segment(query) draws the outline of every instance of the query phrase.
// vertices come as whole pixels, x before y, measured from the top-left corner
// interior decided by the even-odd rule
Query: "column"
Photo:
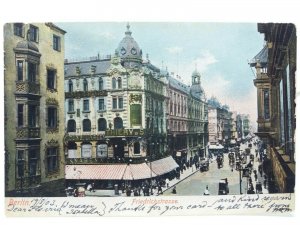
[[[81,158],[81,146],[82,142],[81,141],[79,142],[75,142],[77,146],[77,151],[76,152],[77,158]]]
[[[97,142],[95,141],[91,141],[92,149],[92,158],[96,158],[96,152],[97,148],[96,150],[97,145],[96,147]]]

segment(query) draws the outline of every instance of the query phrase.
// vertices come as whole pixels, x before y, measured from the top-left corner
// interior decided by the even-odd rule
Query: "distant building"
[[[266,149],[267,153],[267,157],[264,161],[264,171],[268,177],[269,189],[270,193],[277,192],[294,192],[295,178],[295,140],[296,116],[295,111],[296,107],[295,103],[296,53],[296,47],[297,41],[295,24],[258,23],[258,32],[263,33],[265,37],[266,44],[262,50],[256,55],[250,63],[250,66],[256,68],[256,77],[253,82],[257,89],[257,96],[258,116],[257,120],[258,126],[256,134],[263,142],[260,150]]]
[[[209,139],[209,143],[212,144],[228,144],[232,138],[232,114],[229,110],[229,107],[226,105],[221,105],[221,103],[214,97],[212,97],[212,98],[208,100],[208,115]]]
[[[64,128],[64,89],[63,85],[64,63],[64,37],[65,31],[51,23],[39,23],[26,24],[20,23],[7,23],[4,27],[4,72],[5,136],[5,186],[6,196],[61,196],[64,190],[64,150],[63,146]]]
[[[189,87],[171,76],[166,77],[168,81],[167,92],[167,98],[166,102],[167,110],[167,122],[168,142],[168,146],[174,158],[178,157],[179,158],[186,157],[188,149],[188,122],[189,124],[188,117],[188,105],[189,91]]]

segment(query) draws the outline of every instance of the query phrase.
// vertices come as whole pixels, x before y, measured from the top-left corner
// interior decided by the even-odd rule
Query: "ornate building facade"
[[[253,82],[257,89],[258,119],[257,118],[258,128],[256,135],[263,141],[263,147],[267,152],[267,157],[264,161],[264,168],[265,172],[268,177],[269,187],[269,192],[294,192],[295,178],[295,134],[296,122],[295,107],[295,99],[296,45],[297,41],[296,34],[296,29],[294,24],[286,24],[262,23],[258,25],[258,32],[263,33],[265,38],[266,44],[264,48],[255,57],[249,65],[256,68],[256,78]]]
[[[111,181],[118,182],[125,180],[134,180],[145,179],[156,176],[159,172],[155,173],[155,160],[172,160],[168,158],[166,128],[166,108],[165,104],[166,92],[166,78],[157,67],[151,64],[148,56],[143,60],[142,51],[132,36],[128,25],[124,37],[121,41],[113,57],[109,57],[102,59],[98,57],[88,61],[74,62],[65,61],[65,99],[67,134],[65,138],[65,144],[68,152],[66,180],[74,180],[74,175],[71,168],[80,168],[75,165],[89,165],[94,171],[98,168],[105,170],[105,164],[110,166],[111,170],[117,170],[121,166],[124,170],[121,177],[108,176],[104,179],[100,175],[93,180],[108,180],[99,185],[111,186]],[[89,180],[88,176],[80,175],[77,179]],[[176,167],[176,163],[169,166],[168,173]]]
[[[65,31],[51,23],[39,24],[7,23],[4,27],[4,75],[5,89],[4,93],[5,111],[5,180],[6,196],[58,196],[62,194],[64,190],[64,149],[62,144],[64,135],[64,89],[63,85],[64,81],[64,37]]]

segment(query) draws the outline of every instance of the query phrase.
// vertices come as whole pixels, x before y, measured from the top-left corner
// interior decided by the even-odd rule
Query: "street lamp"
[[[240,194],[244,194],[242,192],[242,174],[241,173],[243,169],[242,165],[238,165],[237,170],[238,168],[239,174],[239,182],[240,190]],[[233,173],[233,163],[232,166],[231,170]]]

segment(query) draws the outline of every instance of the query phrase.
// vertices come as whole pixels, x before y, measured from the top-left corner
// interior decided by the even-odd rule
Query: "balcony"
[[[21,139],[36,138],[40,138],[40,128],[38,127],[28,128],[30,127],[19,127],[17,128],[16,137],[17,139]]]
[[[78,98],[91,97],[95,96],[93,97],[107,96],[107,91],[105,90],[95,90],[91,91],[81,91],[69,92],[65,92],[65,98]]]
[[[40,84],[34,83],[35,82],[21,81],[16,81],[16,93],[25,94],[34,94],[39,95],[40,93]]]

